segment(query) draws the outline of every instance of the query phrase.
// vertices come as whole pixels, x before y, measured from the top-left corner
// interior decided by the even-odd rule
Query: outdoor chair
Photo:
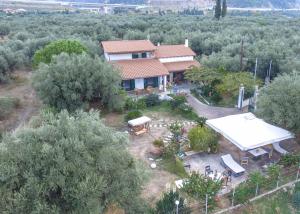
[[[244,165],[248,165],[249,161],[249,157],[242,157],[241,162],[242,167]]]
[[[210,165],[206,165],[208,166],[205,166],[205,176],[207,176],[212,173],[213,173],[213,172],[210,167]]]
[[[285,155],[289,153],[289,152],[284,149],[280,146],[279,142],[275,143],[272,144],[275,151],[276,151],[282,155]]]

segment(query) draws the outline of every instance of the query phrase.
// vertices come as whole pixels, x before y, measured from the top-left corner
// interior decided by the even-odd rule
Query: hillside
[[[229,8],[230,7],[256,7],[277,8],[290,8],[299,7],[300,5],[300,0],[227,0]],[[166,7],[175,7],[173,6],[180,7],[207,7],[213,5],[215,1],[213,0],[150,0],[151,4],[155,6]],[[115,3],[136,4],[144,4],[148,2],[148,0],[108,0],[109,3]],[[76,0],[78,1],[82,1],[87,2],[91,1],[95,2],[101,2],[104,0]]]
[[[228,5],[231,7],[259,7],[276,8],[290,8],[299,7],[300,3],[300,0],[228,0]]]

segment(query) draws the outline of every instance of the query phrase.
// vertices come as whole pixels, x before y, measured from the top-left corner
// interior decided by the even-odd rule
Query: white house
[[[120,69],[123,82],[122,83],[124,89],[128,91],[138,89],[144,89],[150,86],[153,87],[158,87],[163,90],[166,90],[167,81],[174,82],[179,82],[183,80],[185,71],[192,66],[199,66],[199,63],[194,58],[196,54],[189,48],[187,38],[184,45],[161,45],[155,46],[148,40],[133,40],[111,41],[103,41],[102,43],[105,59],[113,64]]]

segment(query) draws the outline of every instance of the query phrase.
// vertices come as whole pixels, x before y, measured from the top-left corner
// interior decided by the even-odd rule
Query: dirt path
[[[22,127],[25,123],[29,121],[32,116],[37,115],[41,106],[41,102],[37,98],[34,90],[31,85],[31,78],[32,74],[30,71],[26,71],[22,70],[23,71],[15,71],[13,80],[7,84],[0,85],[0,96],[7,97],[12,97],[20,99],[20,106],[11,113],[5,120],[1,121],[1,131],[12,131]]]
[[[129,146],[129,151],[135,158],[144,162],[148,170],[149,168],[149,176],[148,180],[143,188],[142,197],[147,200],[150,204],[154,205],[155,202],[160,198],[162,194],[166,189],[166,185],[176,180],[176,176],[160,168],[159,162],[156,162],[157,168],[152,170],[149,165],[155,161],[150,160],[152,151],[156,150],[152,143],[156,139],[162,136],[169,131],[165,127],[152,130],[150,134],[145,134],[141,136],[130,136],[130,140],[131,142]]]

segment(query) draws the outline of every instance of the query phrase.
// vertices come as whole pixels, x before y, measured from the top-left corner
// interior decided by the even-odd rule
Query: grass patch
[[[20,105],[20,102],[18,98],[10,97],[0,97],[0,119],[4,119],[16,108]]]
[[[289,192],[284,192],[282,191],[270,197],[264,197],[264,198],[253,203],[245,208],[241,213],[246,214],[272,214],[276,213],[285,214],[297,213],[295,209],[291,206],[291,197]]]
[[[180,177],[180,178],[184,178],[188,176],[184,168],[183,162],[177,158],[176,159],[176,163],[173,158],[164,158],[162,161],[162,165],[164,169],[165,170]]]

